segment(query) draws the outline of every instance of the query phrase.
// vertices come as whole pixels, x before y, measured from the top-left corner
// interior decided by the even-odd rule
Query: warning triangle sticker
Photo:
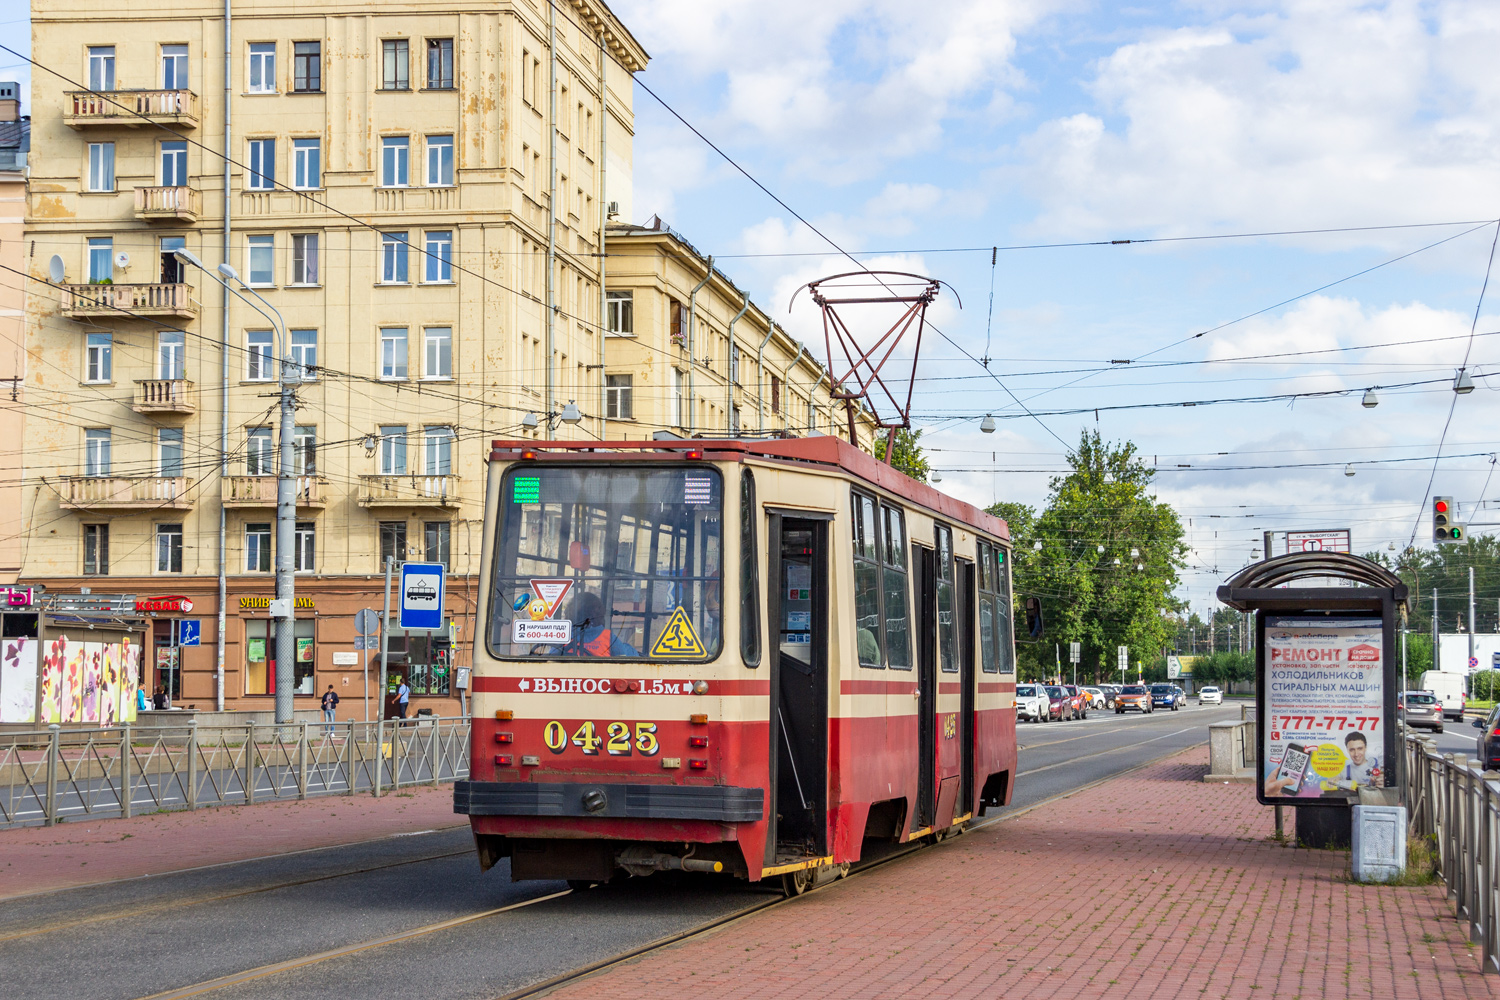
[[[706,652],[682,606],[678,606],[664,629],[652,647],[649,655],[654,658],[673,658],[704,657]]]
[[[568,578],[559,578],[555,579],[533,579],[529,581],[534,594],[546,604],[546,619],[553,618],[565,595],[571,588],[574,581]]]

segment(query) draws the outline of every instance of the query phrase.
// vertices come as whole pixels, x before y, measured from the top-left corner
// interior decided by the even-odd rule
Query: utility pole
[[[1471,564],[1468,571],[1469,595],[1468,646],[1468,658],[1465,669],[1466,674],[1473,669],[1475,662],[1475,573],[1474,568]]]
[[[284,356],[278,360],[280,408],[279,447],[275,560],[276,564],[276,593],[281,617],[276,617],[276,722],[289,723],[294,720],[293,696],[295,684],[295,579],[294,570],[295,538],[295,483],[293,459],[294,450],[295,390],[299,377],[293,365],[283,322],[282,341]]]
[[[1436,670],[1440,667],[1439,644],[1440,637],[1438,619],[1438,591],[1435,586],[1432,591],[1432,625],[1431,629],[1432,649],[1432,669]]]

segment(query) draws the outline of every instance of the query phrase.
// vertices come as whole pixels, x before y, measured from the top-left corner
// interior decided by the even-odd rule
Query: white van
[[[1425,671],[1421,675],[1416,689],[1429,691],[1437,697],[1444,718],[1457,721],[1462,721],[1466,702],[1467,675],[1461,673],[1437,671]]]

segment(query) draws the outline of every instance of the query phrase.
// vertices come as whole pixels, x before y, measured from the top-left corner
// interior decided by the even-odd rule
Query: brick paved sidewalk
[[[451,784],[434,787],[417,787],[377,799],[367,794],[151,814],[126,819],[73,819],[52,828],[32,827],[0,831],[0,898],[310,849],[354,843],[404,833],[466,825],[467,818],[454,815]]]
[[[1302,1000],[1500,996],[1500,977],[1484,977],[1441,887],[1363,887],[1347,880],[1348,853],[1295,849],[1270,841],[1274,815],[1243,785],[1204,785],[1208,752],[1201,747],[823,890],[558,990],[551,996],[591,1000],[783,998],[957,996],[1023,998],[1241,998]]]

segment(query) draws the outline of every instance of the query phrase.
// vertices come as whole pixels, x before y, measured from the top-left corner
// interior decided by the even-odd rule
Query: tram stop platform
[[[1500,997],[1500,976],[1484,976],[1441,886],[1368,886],[1350,882],[1347,852],[1300,849],[1273,841],[1274,815],[1242,784],[1204,784],[1209,749],[1200,747],[1015,815],[928,849],[559,988],[548,996],[581,1000],[761,1000],[768,998],[996,997],[1022,998],[1246,998],[1292,1000]]]

